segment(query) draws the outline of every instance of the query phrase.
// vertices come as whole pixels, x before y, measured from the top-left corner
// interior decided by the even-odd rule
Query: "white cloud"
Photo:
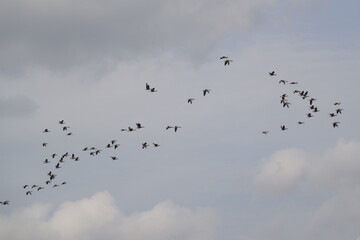
[[[260,190],[269,193],[273,193],[286,192],[292,190],[298,186],[299,180],[303,177],[306,172],[307,168],[307,159],[308,157],[306,153],[300,150],[294,149],[290,149],[279,151],[273,154],[267,159],[265,161],[259,172],[254,179],[255,186]]]
[[[159,240],[164,239],[183,239],[187,240],[204,239],[214,239],[216,234],[217,218],[214,212],[209,209],[199,209],[193,210],[175,205],[169,200],[159,203],[152,209],[148,211],[139,212],[126,216],[117,208],[111,195],[106,192],[100,192],[88,198],[73,202],[67,202],[63,204],[52,214],[50,214],[50,206],[39,204],[23,209],[15,211],[8,216],[0,215],[0,239],[7,239],[53,239],[57,240],[70,239],[103,239],[107,240],[114,239],[134,240],[141,239]]]

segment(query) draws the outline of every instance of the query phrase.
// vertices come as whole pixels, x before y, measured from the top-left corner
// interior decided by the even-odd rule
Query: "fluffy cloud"
[[[109,193],[105,192],[100,192],[89,198],[73,202],[67,202],[63,204],[54,212],[50,214],[51,209],[49,205],[35,205],[26,209],[17,210],[8,216],[0,215],[0,238],[3,239],[53,239],[57,240],[68,239],[85,239],[89,240],[94,239],[120,239],[129,240],[146,239],[183,239],[187,240],[204,239],[214,239],[216,231],[217,219],[213,211],[209,209],[201,209],[193,210],[178,206],[168,200],[158,204],[152,209],[148,211],[138,212],[126,217],[116,206],[113,199]]]
[[[174,52],[187,55],[198,60],[207,55],[214,45],[222,38],[251,27],[262,21],[265,15],[264,8],[270,4],[275,4],[277,0],[245,0],[239,1],[185,0],[167,1],[163,0],[151,1],[142,0],[102,1],[78,1],[75,6],[72,1],[67,0],[55,1],[25,0],[5,1],[0,2],[0,32],[2,36],[0,43],[0,49],[2,53],[0,60],[1,72],[15,74],[29,67],[41,67],[63,71],[70,68],[76,69],[80,66],[92,67],[109,63],[115,60],[132,59],[149,54],[157,54],[159,50]]]
[[[17,95],[19,96],[15,96],[6,98],[1,98],[0,96],[0,117],[21,117],[26,116],[34,112],[39,108],[38,104],[28,97],[21,95]]]
[[[259,172],[255,177],[254,182],[257,188],[262,191],[270,193],[275,193],[284,192],[292,190],[297,187],[298,182],[304,175],[307,169],[307,157],[306,153],[300,150],[294,149],[285,150],[279,151],[273,154],[267,159],[265,159],[264,163]]]

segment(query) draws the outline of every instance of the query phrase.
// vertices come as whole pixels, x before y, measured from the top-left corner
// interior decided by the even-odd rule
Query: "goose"
[[[121,145],[119,144],[115,144],[114,147],[114,149],[116,149]]]
[[[310,105],[313,105],[313,102],[317,100],[314,98],[310,98],[309,101]]]
[[[341,102],[335,102],[334,105],[341,105]]]
[[[54,157],[55,159],[55,155],[56,156],[58,155],[55,153],[51,155],[53,159]]]
[[[319,112],[320,111],[316,106],[313,110],[313,112]]]
[[[177,129],[182,127],[180,126],[175,126],[174,129],[176,133],[177,131]]]
[[[281,130],[284,131],[288,129],[288,128],[285,127],[285,125],[281,125]]]
[[[204,89],[203,92],[203,96],[205,96],[208,92],[209,94],[211,90],[209,89]]]
[[[52,186],[54,187],[52,188],[59,187],[59,186],[60,185],[56,184]]]
[[[286,80],[281,80],[280,79],[279,84],[282,83],[285,85],[288,81]]]
[[[344,109],[336,109],[336,114],[341,114],[343,110]]]
[[[221,55],[220,60],[224,59],[228,59],[228,56],[222,56]]]
[[[312,116],[315,116],[310,113],[308,113],[307,116],[309,118],[314,117]]]
[[[57,163],[55,167],[56,168],[58,169],[61,168],[60,163]]]
[[[23,187],[24,189],[28,187],[28,185],[24,185]]]
[[[270,74],[268,75],[272,76],[276,76],[275,71],[273,71],[268,73]]]
[[[267,135],[269,132],[270,131],[262,131],[262,134]]]
[[[151,87],[150,92],[157,92],[159,90],[154,89],[156,88],[152,88]]]
[[[117,140],[111,140],[111,144],[114,145]]]
[[[83,151],[87,151],[88,149],[88,147],[86,147],[81,150]]]
[[[111,156],[109,157],[113,160],[117,160],[119,159],[115,156]]]
[[[43,187],[39,187],[38,186],[37,191],[39,191],[43,189],[45,188]]]
[[[285,107],[289,108],[289,107],[291,103],[289,102],[283,102],[283,107]]]
[[[171,128],[175,128],[171,126],[167,126],[166,129],[167,130]]]
[[[9,202],[11,201],[7,200],[3,202],[0,202],[1,205],[9,205]]]
[[[293,85],[298,84],[298,82],[290,82],[289,84]]]
[[[51,180],[48,180],[45,182],[47,186],[49,184],[51,183]]]
[[[69,126],[65,126],[61,129],[64,131],[67,131],[70,127]]]
[[[150,90],[150,86],[147,82],[146,85],[146,90]]]
[[[38,186],[34,184],[34,186],[33,184],[31,188],[35,188],[38,187]]]
[[[195,99],[194,98],[190,98],[186,101],[191,104],[192,104]]]
[[[160,145],[156,143],[153,143],[154,147],[159,147]]]
[[[49,144],[47,143],[42,143],[42,146],[45,147]]]
[[[145,143],[142,143],[142,149],[147,148],[149,145],[148,146],[147,142],[143,142]]]
[[[50,179],[50,180],[54,180],[57,175],[55,174],[51,174]]]
[[[60,124],[65,124],[64,120],[60,120],[59,123]]]
[[[96,155],[101,154],[99,153],[103,150],[96,150],[95,153]]]
[[[43,132],[43,133],[47,133],[51,131],[49,129],[45,129]]]
[[[106,148],[111,148],[112,146],[110,143],[106,145]]]
[[[330,118],[331,117],[333,117],[338,116],[334,113],[329,113]]]
[[[339,122],[333,122],[333,126],[334,128],[339,126],[337,125],[341,123]]]
[[[74,135],[71,133],[72,132],[65,134],[68,136]]]
[[[136,123],[137,128],[140,129],[145,127],[140,124],[142,123]]]
[[[26,195],[32,195],[32,191],[28,191],[27,190]]]
[[[63,185],[67,184],[67,182],[62,182],[61,185]]]
[[[230,62],[233,62],[233,60],[227,59],[225,61],[224,59],[224,63],[225,67],[226,65],[230,65]]]
[[[45,159],[43,163],[46,164],[51,162],[47,159]]]
[[[300,121],[298,121],[299,126],[300,125],[304,124],[304,122]]]

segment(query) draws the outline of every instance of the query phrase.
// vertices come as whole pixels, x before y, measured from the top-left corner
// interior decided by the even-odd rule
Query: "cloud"
[[[42,204],[34,205],[27,208],[15,211],[8,216],[0,215],[0,238],[3,239],[53,239],[57,240],[66,239],[102,239],[106,240],[117,239],[131,240],[144,239],[156,240],[167,239],[183,239],[187,240],[204,239],[214,239],[215,237],[217,222],[217,218],[213,211],[209,209],[199,209],[193,210],[176,205],[169,200],[159,203],[151,210],[140,212],[127,216],[117,208],[111,195],[106,192],[99,192],[91,197],[72,202],[67,202],[63,204],[50,215],[51,205]]]
[[[306,172],[307,168],[307,154],[301,150],[293,149],[288,149],[286,150],[278,151],[265,160],[258,174],[255,176],[254,181],[255,186],[261,191],[269,193],[274,193],[285,192],[293,190],[296,188],[300,180]]]
[[[14,96],[6,98],[0,97],[0,117],[21,117],[29,115],[33,113],[39,108],[38,104],[28,97],[21,95],[17,95],[19,96]]]
[[[110,0],[101,2],[94,0],[77,2],[76,6],[70,0],[50,1],[31,0],[31,1],[18,0],[12,1],[6,0],[0,2],[0,32],[2,36],[0,43],[0,49],[2,53],[0,59],[1,73],[16,74],[30,68],[37,67],[60,71],[82,67],[90,69],[111,64],[113,61],[135,59],[148,55],[156,55],[160,52],[175,52],[198,60],[206,56],[219,41],[227,36],[246,30],[263,21],[266,15],[263,9],[271,4],[276,4],[277,0],[260,0],[224,1],[200,0],[192,1],[188,0],[166,1],[127,0],[119,1]]]

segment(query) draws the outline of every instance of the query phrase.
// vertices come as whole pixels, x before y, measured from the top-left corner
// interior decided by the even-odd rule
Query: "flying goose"
[[[51,131],[49,129],[45,129],[43,132],[43,133],[47,133]]]
[[[275,71],[273,71],[268,73],[270,74],[268,75],[272,76],[276,76]]]
[[[113,160],[117,160],[119,159],[115,156],[111,156],[109,157]]]
[[[224,59],[224,63],[225,67],[226,65],[230,65],[230,62],[233,62],[233,60],[227,59],[225,61]]]
[[[160,145],[156,143],[153,143],[154,147],[159,147]]]
[[[287,129],[285,125],[281,125],[281,130],[284,131],[288,129],[288,127]]]
[[[186,101],[191,104],[192,104],[195,99],[194,98],[190,98]]]
[[[339,122],[333,122],[333,126],[334,128],[339,126],[337,125],[341,123]]]
[[[142,149],[147,148],[149,145],[148,146],[147,142],[143,142],[145,143],[142,143]]]
[[[270,131],[262,131],[262,134],[267,135],[269,132]]]
[[[209,89],[204,89],[203,92],[203,96],[205,96],[208,92],[209,94],[211,90]]]

